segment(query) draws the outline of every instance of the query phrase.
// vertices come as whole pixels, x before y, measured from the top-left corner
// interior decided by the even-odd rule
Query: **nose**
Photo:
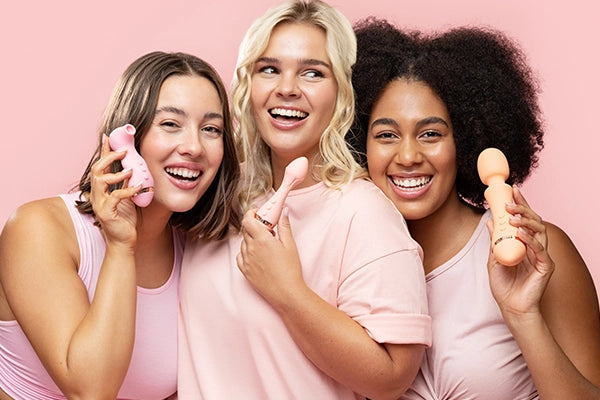
[[[300,96],[300,90],[298,85],[297,76],[292,73],[282,73],[278,82],[277,91],[278,96],[295,98]]]
[[[178,152],[182,155],[188,156],[193,158],[202,155],[204,152],[204,146],[202,142],[202,136],[200,131],[196,129],[191,129],[187,128],[183,133],[181,137],[181,140],[178,146]]]
[[[401,140],[397,147],[397,153],[396,151],[395,161],[399,164],[405,166],[411,166],[415,164],[421,163],[423,159],[421,149],[419,143],[415,139],[410,137],[406,137]]]

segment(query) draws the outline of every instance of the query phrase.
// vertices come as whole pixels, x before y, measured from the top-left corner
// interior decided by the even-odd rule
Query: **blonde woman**
[[[349,22],[337,11],[321,1],[292,1],[269,10],[250,27],[241,45],[232,93],[234,114],[239,124],[238,136],[245,159],[240,201],[244,210],[243,233],[224,243],[187,247],[182,268],[180,344],[179,397],[185,399],[288,399],[311,398],[316,399],[397,398],[405,391],[416,375],[425,347],[430,344],[430,320],[427,311],[420,247],[409,237],[403,218],[375,185],[362,178],[366,176],[345,146],[344,137],[354,117],[351,71],[357,45]],[[286,165],[301,155],[309,160],[309,174],[288,196],[275,236],[253,216],[256,209],[281,185]]]

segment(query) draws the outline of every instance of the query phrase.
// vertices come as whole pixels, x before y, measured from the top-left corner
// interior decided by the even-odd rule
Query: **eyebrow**
[[[419,127],[424,126],[430,124],[438,123],[442,124],[447,127],[449,127],[448,123],[443,119],[438,117],[430,116],[432,117],[427,117],[418,121],[416,125]],[[389,125],[393,126],[397,128],[399,125],[395,119],[391,118],[381,118],[374,121],[370,126],[371,129],[377,126],[382,125]]]
[[[183,110],[179,108],[172,106],[166,106],[156,109],[155,114],[156,115],[160,114],[162,112],[172,113],[177,114],[183,116],[187,116],[187,113]]]
[[[298,59],[298,63],[302,65],[313,66],[323,66],[327,68],[331,69],[331,65],[321,60],[317,59],[307,58],[309,59]],[[262,62],[263,63],[276,64],[280,64],[280,60],[276,58],[270,57],[262,57],[257,59],[256,63]]]
[[[177,107],[171,106],[165,106],[160,108],[155,111],[155,115],[157,115],[162,112],[172,113],[183,116],[187,117],[189,115],[185,111]],[[219,119],[223,120],[224,119],[221,113],[215,112],[208,112],[204,114],[204,118],[207,119]]]

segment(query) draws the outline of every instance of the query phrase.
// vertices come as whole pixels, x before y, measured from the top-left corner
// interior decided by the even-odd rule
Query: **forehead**
[[[263,57],[290,58],[313,58],[325,61],[329,64],[329,57],[327,53],[327,39],[325,31],[321,28],[309,23],[284,22],[279,24],[273,29],[267,46],[262,55]]]
[[[216,109],[220,109],[222,105],[222,101],[216,88],[210,80],[202,76],[196,75],[172,75],[162,83],[157,101],[157,106],[168,105],[193,108],[204,107],[208,107]]]
[[[373,106],[372,117],[376,116],[376,114],[385,114],[420,117],[424,114],[441,116],[444,120],[449,120],[449,114],[445,104],[429,85],[421,81],[401,79],[393,81],[387,85]]]

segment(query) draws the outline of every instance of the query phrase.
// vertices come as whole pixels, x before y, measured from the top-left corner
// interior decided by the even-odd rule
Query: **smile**
[[[425,186],[431,181],[432,177],[430,176],[425,176],[417,178],[405,178],[389,177],[395,186],[401,189],[408,190],[419,190]]]
[[[309,114],[305,112],[299,110],[295,110],[282,108],[274,108],[270,110],[269,109],[269,113],[274,119],[279,117],[289,119],[298,119],[302,120],[306,118]]]
[[[193,170],[185,168],[170,168],[168,166],[165,170],[169,175],[175,178],[184,180],[195,181],[201,174],[201,170]]]

